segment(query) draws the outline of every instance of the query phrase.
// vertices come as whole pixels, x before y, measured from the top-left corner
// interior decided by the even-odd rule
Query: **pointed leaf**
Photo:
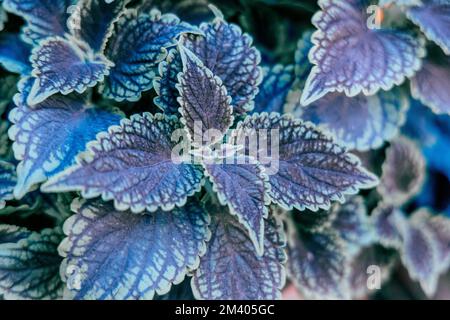
[[[152,10],[149,15],[145,14],[139,14],[134,10],[127,10],[115,25],[115,29],[106,49],[106,54],[109,59],[114,62],[115,66],[111,69],[111,73],[103,85],[102,90],[105,97],[121,101],[125,100],[136,101],[140,99],[141,93],[152,88],[152,83],[156,73],[156,68],[159,62],[163,60],[167,55],[167,48],[176,45],[176,39],[182,34],[188,32],[198,32],[196,28],[182,22],[175,16],[171,14],[162,15],[158,10]]]
[[[14,165],[4,161],[0,160],[0,209],[4,208],[6,200],[14,200],[13,192],[17,182],[16,169]]]
[[[384,247],[389,248],[400,249],[403,241],[402,237],[401,232],[407,223],[407,221],[402,212],[397,208],[393,206],[388,204],[380,203],[373,211],[371,217],[372,223],[374,230],[376,241],[384,246]]]
[[[386,150],[386,159],[382,167],[383,173],[381,178],[381,182],[377,190],[383,198],[384,202],[396,205],[401,205],[405,203],[417,194],[421,189],[424,181],[425,171],[425,159],[414,142],[405,137],[398,137],[392,142],[390,147]]]
[[[13,147],[16,159],[21,161],[18,166],[18,184],[15,189],[15,196],[20,200],[34,185],[44,181],[74,164],[76,155],[85,149],[87,143],[95,138],[98,133],[105,130],[110,126],[116,124],[120,121],[121,116],[112,112],[98,108],[93,108],[81,97],[73,95],[68,96],[54,95],[42,103],[30,108],[25,101],[32,84],[32,79],[26,79],[19,84],[20,93],[15,96],[15,102],[17,107],[10,112],[9,119],[14,124],[9,131],[10,138],[15,141]]]
[[[2,33],[0,36],[0,64],[8,71],[13,73],[24,74],[29,74],[32,69],[29,60],[31,53],[31,47],[20,39],[20,37],[16,34]]]
[[[408,8],[407,13],[408,18],[420,27],[420,28],[428,38],[440,46],[446,55],[450,55],[450,0],[426,0],[420,5]]]
[[[68,7],[72,4],[72,0],[3,0],[3,7],[8,11],[24,18],[27,24],[23,31],[24,40],[35,45],[45,38],[53,36],[63,36],[67,30],[67,23],[69,16]]]
[[[243,34],[241,29],[236,25],[225,22],[221,17],[217,17],[212,23],[204,23],[199,26],[204,35],[186,35],[181,40],[182,44],[194,53],[212,73],[221,79],[228,92],[232,99],[232,105],[238,113],[253,109],[253,99],[258,92],[258,87],[262,79],[262,72],[260,67],[258,67],[261,59],[260,54],[256,48],[252,46],[252,39],[248,34]]]
[[[177,206],[183,206],[188,198],[200,189],[203,181],[203,175],[201,167],[188,163],[183,162],[172,154],[172,150],[176,145],[176,141],[171,140],[172,134],[177,130],[181,130],[182,126],[176,117],[167,117],[160,114],[152,115],[146,112],[143,116],[137,115],[132,116],[130,120],[123,119],[120,126],[111,127],[108,131],[97,137],[97,141],[91,143],[86,153],[80,155],[76,165],[55,177],[42,188],[46,191],[56,192],[71,191],[81,191],[84,198],[92,198],[101,195],[104,200],[113,200],[117,209],[124,210],[131,208],[132,212],[154,211],[160,208],[164,210],[170,210]]]
[[[302,210],[306,208],[314,211],[320,208],[325,209],[330,207],[331,201],[338,200],[343,201],[344,194],[355,194],[359,188],[371,188],[377,184],[377,178],[360,166],[360,161],[334,142],[333,139],[317,130],[313,125],[274,113],[270,114],[263,113],[247,117],[243,122],[239,123],[233,135],[233,141],[245,141],[246,135],[257,142],[257,135],[270,135],[267,140],[259,140],[258,151],[258,159],[265,167],[268,174],[271,189],[269,193],[273,201],[288,210],[295,208]]]
[[[79,39],[87,43],[94,52],[103,52],[108,39],[111,35],[113,28],[113,24],[120,16],[124,9],[126,4],[130,0],[80,0],[75,7],[68,23],[71,33]]]
[[[39,233],[35,232],[30,232],[24,229],[19,229],[10,225],[7,236],[0,235],[0,293],[7,299],[58,299],[62,297],[64,287],[60,277],[59,270],[62,259],[58,254],[57,247],[61,240],[61,231],[58,229],[45,229]]]
[[[433,215],[429,210],[425,209],[420,209],[415,212],[412,219],[416,221],[420,226],[423,226],[429,230],[435,244],[437,251],[437,259],[439,264],[439,268],[438,268],[440,272],[445,272],[449,269],[450,265],[450,219],[442,215]]]
[[[285,282],[285,272],[283,264],[286,258],[284,250],[285,238],[281,223],[274,218],[269,218],[266,223],[264,241],[264,256],[259,256],[254,249],[254,245],[242,225],[222,207],[212,215],[211,230],[211,238],[206,255],[201,258],[200,265],[191,281],[195,299],[216,300],[272,300],[281,298],[281,291]]]
[[[345,281],[348,270],[346,266],[347,261],[344,244],[337,234],[330,229],[325,229],[321,231],[311,232],[300,229],[296,230],[294,225],[289,228],[288,248],[287,246],[288,259],[287,268],[290,277],[294,282],[299,291],[308,299],[346,299],[349,295]]]
[[[362,92],[366,95],[372,95],[380,89],[389,90],[395,85],[401,84],[407,77],[411,77],[421,67],[421,58],[425,55],[424,42],[423,40],[405,32],[392,29],[368,29],[369,14],[366,12],[367,6],[365,1],[353,0],[349,1],[331,0],[319,0],[319,6],[323,9],[315,14],[312,21],[318,30],[312,36],[313,47],[310,53],[310,59],[314,66],[307,80],[301,101],[303,105],[307,105],[330,92],[344,92],[348,96],[352,97]]]
[[[363,197],[359,196],[354,196],[347,200],[344,204],[335,206],[332,215],[334,215],[332,226],[339,234],[341,238],[345,241],[348,252],[349,251],[353,254],[357,252],[361,247],[369,245],[372,242],[373,238],[371,226],[369,218]]]
[[[165,60],[161,61],[159,65],[159,76],[154,78],[153,85],[158,96],[154,98],[154,103],[167,114],[178,114],[178,110],[180,106],[177,100],[180,95],[176,86],[178,83],[178,74],[183,71],[183,67],[180,54],[176,49],[171,49]]]
[[[187,49],[183,48],[180,53],[183,63],[183,73],[179,75],[179,82],[178,89],[180,94],[179,103],[181,106],[180,111],[182,115],[182,120],[186,127],[190,138],[194,145],[199,146],[213,144],[221,140],[226,132],[232,124],[234,119],[232,114],[231,99],[228,95],[227,91],[220,78],[216,76],[207,68],[203,64],[194,54]]]
[[[395,88],[390,91],[381,91],[374,95],[368,97],[362,94],[352,98],[350,98],[341,93],[333,93],[329,94],[306,107],[299,107],[295,114],[302,119],[306,121],[310,121],[332,134],[345,146],[350,149],[356,149],[360,151],[364,151],[381,147],[385,141],[389,141],[397,135],[400,127],[403,125],[406,119],[406,112],[409,107],[409,101],[407,96],[400,90]]]
[[[429,229],[425,228],[419,223],[413,219],[409,224],[405,224],[403,230],[401,230],[403,241],[403,246],[401,252],[401,258],[404,265],[408,271],[411,278],[418,281],[424,291],[428,296],[432,297],[436,289],[439,276],[439,270],[438,251],[437,246]]]
[[[152,299],[155,293],[164,294],[170,290],[171,285],[181,283],[187,272],[196,269],[199,263],[199,257],[205,253],[209,231],[208,227],[209,217],[197,202],[189,202],[184,208],[177,208],[170,212],[158,211],[150,214],[136,215],[129,212],[119,212],[110,204],[98,201],[75,201],[73,207],[77,214],[69,218],[64,226],[64,231],[68,237],[62,242],[59,251],[65,258],[63,270],[69,289],[75,292],[75,299],[95,299],[99,300],[110,299]]]
[[[420,100],[425,105],[431,108],[437,114],[450,114],[450,58],[447,58],[445,64],[439,64],[426,60],[422,68],[411,80],[411,93],[414,98]]]
[[[42,41],[39,46],[34,49],[31,58],[33,69],[32,74],[35,78],[34,83],[27,100],[29,105],[34,105],[40,103],[52,95],[59,92],[65,95],[75,91],[82,94],[89,87],[95,86],[98,82],[102,82],[105,76],[109,74],[109,69],[113,64],[100,54],[94,55],[88,52],[89,48],[85,47],[84,43],[77,43],[74,39],[70,40],[56,37]]]
[[[255,245],[257,253],[262,255],[264,248],[264,219],[268,214],[268,210],[265,204],[271,201],[266,196],[266,191],[268,187],[266,183],[267,178],[264,173],[262,167],[253,160],[247,157],[230,156],[227,158],[220,159],[215,163],[204,164],[205,170],[213,184],[214,191],[218,194],[219,199],[222,205],[228,205],[231,214],[236,215],[240,223],[242,223],[247,230],[251,239]]]
[[[255,108],[253,109],[253,113],[269,112],[283,112],[283,108],[286,102],[286,99],[295,79],[294,67],[291,65],[286,66],[280,65],[276,65],[270,69],[266,67],[262,70],[264,75],[263,80],[260,86],[259,92],[255,99]]]

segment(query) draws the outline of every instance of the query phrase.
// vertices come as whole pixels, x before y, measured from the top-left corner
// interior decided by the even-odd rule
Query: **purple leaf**
[[[401,249],[403,239],[402,238],[401,231],[407,223],[407,221],[402,212],[394,206],[382,203],[380,203],[373,211],[371,217],[372,224],[375,235],[375,240],[386,248]]]
[[[342,92],[351,97],[361,93],[372,95],[380,89],[389,90],[395,85],[400,85],[407,77],[411,77],[421,67],[421,58],[425,56],[424,41],[405,32],[391,29],[371,29],[367,26],[369,16],[366,12],[366,2],[357,0],[344,1],[336,0],[319,0],[319,6],[323,9],[315,14],[312,21],[318,30],[313,34],[312,39],[314,46],[310,52],[309,57],[314,66],[307,80],[301,100],[302,105],[307,105],[330,92]]]
[[[370,279],[372,278],[384,282],[388,280],[396,261],[397,256],[395,250],[386,249],[378,245],[374,245],[362,249],[358,254],[351,262],[350,266],[349,283],[351,297],[356,299],[367,298],[368,294],[374,293],[381,288],[376,285],[381,285],[381,283],[373,283],[374,287],[368,285],[372,285]],[[379,271],[380,273],[381,279],[377,279],[378,274],[373,273]],[[373,269],[373,267],[378,267],[379,269]]]
[[[29,74],[32,69],[29,60],[31,53],[31,47],[27,44],[21,40],[17,34],[2,33],[0,36],[0,64],[8,71],[13,73],[24,74]]]
[[[150,1],[142,0],[137,8],[141,12],[145,13],[150,12],[150,10],[156,7],[158,8],[163,12],[170,12],[175,14],[180,17],[181,21],[186,21],[192,23],[196,25],[203,21],[207,21],[211,20],[214,16],[212,11],[209,7],[210,3],[208,0],[182,0],[174,1],[158,0],[154,0]]]
[[[255,99],[255,108],[253,109],[253,113],[269,112],[278,112],[282,113],[289,92],[294,82],[295,78],[294,67],[291,65],[286,66],[280,65],[276,65],[271,68],[264,68],[263,71],[264,76],[263,81],[260,86],[259,92]]]
[[[109,61],[101,54],[95,55],[91,53],[89,48],[84,44],[73,39],[69,40],[57,37],[47,39],[41,42],[39,46],[34,49],[31,58],[33,68],[32,75],[34,78],[34,83],[27,99],[28,105],[35,105],[42,102],[52,95],[59,92],[65,95],[75,91],[82,94],[89,87],[95,86],[98,82],[102,82],[105,76],[109,74],[109,69],[113,64]]]
[[[113,299],[121,300],[130,299],[152,299],[155,292],[161,295],[169,292],[171,285],[181,283],[188,272],[197,269],[200,257],[205,253],[207,240],[209,236],[209,216],[197,202],[188,202],[184,208],[177,208],[170,212],[159,211],[142,215],[136,215],[129,212],[118,212],[111,204],[100,201],[79,201],[75,200],[72,208],[78,213],[70,217],[63,226],[67,237],[61,244],[59,250],[65,258],[62,268],[62,272],[69,289],[73,291],[76,299],[94,299],[98,300]]]
[[[410,223],[406,224],[401,232],[403,240],[403,246],[401,252],[401,258],[404,265],[408,271],[411,278],[418,281],[426,294],[430,297],[432,297],[436,289],[439,276],[439,270],[438,251],[437,246],[429,229],[425,228],[413,218]]]
[[[234,142],[245,141],[247,135],[256,142],[257,135],[268,136],[266,140],[260,139],[258,145],[258,159],[266,168],[269,178],[271,189],[269,193],[273,201],[288,210],[295,208],[302,210],[306,208],[315,211],[320,208],[328,210],[332,201],[337,200],[342,202],[344,194],[354,194],[361,188],[371,188],[377,184],[377,178],[360,166],[360,161],[334,142],[333,139],[317,130],[313,125],[274,113],[270,114],[263,113],[247,117],[243,122],[239,123],[233,135]],[[247,145],[245,152],[253,151]]]
[[[4,161],[0,160],[0,209],[3,209],[7,200],[13,200],[14,198],[13,192],[17,182],[16,169],[14,165]]]
[[[381,91],[374,95],[370,96],[366,96],[362,94],[351,98],[341,93],[331,93],[316,101],[306,107],[298,107],[295,114],[303,120],[315,123],[318,127],[328,131],[336,137],[338,141],[348,148],[364,151],[381,147],[385,141],[389,141],[397,135],[400,127],[403,125],[406,119],[406,113],[409,107],[409,98],[399,89],[395,88],[390,91]]]
[[[417,72],[414,78],[411,79],[411,93],[414,98],[420,100],[425,105],[431,108],[437,114],[450,114],[450,58],[446,58],[446,63],[438,64],[425,59],[425,61],[421,70]]]
[[[450,55],[450,0],[424,0],[421,5],[411,7],[407,9],[407,15],[410,20],[420,27],[420,28],[428,38],[440,46],[446,55]]]
[[[213,74],[220,78],[232,99],[232,105],[239,114],[253,109],[253,100],[258,92],[258,87],[262,79],[262,71],[259,65],[261,59],[260,54],[256,48],[252,46],[252,39],[248,34],[243,34],[241,29],[236,25],[227,23],[221,17],[217,17],[212,23],[204,23],[199,26],[204,35],[186,35],[181,39],[181,43],[195,54]]]
[[[266,190],[268,189],[267,180],[262,167],[253,160],[247,157],[233,156],[220,159],[215,163],[204,164],[205,171],[213,184],[213,189],[217,194],[222,205],[228,205],[231,214],[236,215],[239,221],[246,228],[258,254],[263,256],[264,244],[264,219],[268,214],[268,210],[266,206],[271,201],[266,196]]]
[[[20,93],[15,96],[15,102],[17,107],[10,112],[9,119],[14,124],[9,131],[10,138],[14,141],[13,148],[16,159],[21,161],[18,166],[18,183],[14,191],[16,198],[20,199],[37,184],[45,181],[49,178],[62,171],[75,163],[75,158],[78,153],[85,150],[86,144],[95,138],[98,133],[119,122],[121,116],[112,112],[98,108],[94,108],[85,101],[83,97],[72,95],[67,96],[55,95],[49,98],[44,102],[30,108],[25,101],[32,84],[32,80],[28,78],[19,83]]]
[[[215,300],[272,300],[281,298],[281,290],[285,283],[285,270],[282,264],[285,262],[286,258],[284,250],[285,238],[281,223],[274,218],[270,218],[266,221],[264,241],[264,255],[260,256],[256,253],[253,243],[248,234],[236,218],[230,215],[223,206],[212,214],[211,235],[206,255],[201,258],[199,267],[195,273],[191,283],[196,299]]]
[[[222,140],[223,136],[233,123],[234,118],[232,114],[231,99],[228,95],[227,91],[220,78],[216,76],[191,52],[183,47],[180,52],[183,63],[183,73],[179,75],[179,83],[178,88],[180,95],[178,101],[181,106],[180,111],[182,115],[182,121],[185,125],[189,136],[194,145],[199,146],[213,144]]]
[[[125,6],[130,0],[80,0],[77,4],[68,22],[68,24],[71,34],[87,43],[94,52],[103,52],[106,45],[107,39],[111,36],[113,28],[113,24],[119,17],[124,12]]]
[[[439,264],[438,268],[440,273],[445,272],[449,269],[450,265],[450,219],[442,215],[433,215],[429,210],[425,209],[420,209],[415,212],[412,218],[418,225],[423,226],[429,230],[435,244],[437,251],[437,260]]]
[[[24,18],[27,23],[23,31],[23,38],[29,43],[36,45],[42,40],[48,37],[57,36],[63,36],[67,30],[67,23],[69,16],[68,7],[72,4],[72,0],[3,0],[3,7],[8,11]]]
[[[153,85],[158,96],[154,98],[154,103],[167,114],[178,114],[178,110],[180,106],[177,100],[180,95],[176,86],[178,83],[178,74],[183,71],[183,68],[180,54],[176,49],[172,49],[169,53],[165,60],[161,61],[159,65],[159,76],[154,78]]]
[[[344,204],[335,206],[331,214],[333,217],[332,227],[338,232],[340,237],[344,240],[348,251],[355,254],[361,247],[369,245],[373,239],[371,226],[365,203],[363,197],[359,196],[354,196],[347,200]]]
[[[111,74],[106,80],[102,87],[103,95],[108,98],[114,99],[118,101],[128,100],[129,101],[136,101],[140,99],[141,93],[151,89],[154,77],[156,76],[156,68],[161,61],[167,57],[167,48],[176,45],[176,40],[181,34],[189,32],[199,32],[197,28],[193,27],[186,23],[182,22],[175,16],[171,14],[162,14],[156,10],[152,10],[149,15],[145,14],[140,14],[135,10],[131,10],[126,11],[116,24],[113,34],[108,43],[106,50],[106,55],[115,65],[111,70]]]
[[[398,137],[392,142],[390,147],[386,150],[386,159],[382,167],[383,172],[380,184],[377,190],[382,197],[384,202],[398,206],[404,204],[416,195],[421,189],[424,181],[425,173],[425,160],[419,149],[414,142],[405,137]]]
[[[347,262],[347,258],[345,254],[345,245],[335,232],[328,228],[319,231],[311,232],[306,231],[291,225],[289,229],[288,248],[287,246],[288,258],[287,268],[290,277],[294,282],[299,291],[308,299],[346,299],[349,295],[346,285],[346,278],[348,269],[344,267]]]
[[[183,162],[172,154],[172,150],[177,143],[170,138],[176,130],[181,130],[182,126],[176,117],[167,117],[161,114],[152,115],[146,112],[142,116],[136,115],[122,121],[120,126],[111,127],[109,131],[97,136],[97,141],[90,144],[87,152],[80,155],[76,165],[55,177],[44,186],[43,190],[52,192],[73,191],[81,191],[84,198],[91,198],[102,195],[103,200],[114,200],[115,206],[118,210],[126,210],[130,208],[133,212],[138,213],[147,210],[151,212],[161,208],[165,210],[170,210],[177,206],[183,206],[189,196],[200,190],[203,180],[202,168],[192,164]]]
[[[45,229],[39,233],[35,232],[31,232],[25,229],[2,225],[0,228],[0,295],[2,295],[7,299],[14,300],[33,299],[37,300],[48,299],[54,300],[62,298],[64,287],[59,274],[59,268],[62,260],[57,251],[57,247],[61,240],[61,232],[59,228],[53,229]]]

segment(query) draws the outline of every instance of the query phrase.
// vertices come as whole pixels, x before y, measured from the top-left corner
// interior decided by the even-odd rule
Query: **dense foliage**
[[[215,1],[197,0],[2,0],[0,10],[0,254],[0,299],[280,299],[296,288],[296,297],[311,299],[400,298],[449,298],[450,249],[450,0],[371,1],[367,0],[272,1],[268,0]]]

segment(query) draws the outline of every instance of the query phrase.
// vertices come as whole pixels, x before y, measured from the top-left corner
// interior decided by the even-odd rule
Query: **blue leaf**
[[[29,74],[32,69],[29,60],[31,53],[31,47],[27,44],[23,42],[17,34],[2,33],[0,36],[0,64],[8,71],[13,73],[24,74]]]
[[[333,215],[332,226],[339,234],[346,244],[347,251],[351,254],[357,253],[361,248],[370,244],[373,240],[372,228],[364,201],[364,198],[360,196],[355,196],[348,199],[343,205],[337,205],[333,208],[332,217]]]
[[[243,34],[241,29],[236,25],[225,22],[221,17],[217,17],[212,23],[205,23],[201,24],[200,28],[204,35],[186,35],[181,39],[181,43],[195,54],[213,74],[220,78],[232,99],[232,104],[237,112],[241,113],[245,111],[252,110],[254,106],[253,100],[258,92],[258,87],[262,80],[262,71],[259,65],[261,59],[259,51],[252,45],[252,39],[248,34]]]
[[[158,96],[154,98],[154,103],[167,114],[178,114],[178,110],[180,106],[177,100],[180,95],[176,86],[178,83],[178,74],[183,71],[183,67],[181,57],[179,53],[176,49],[171,49],[165,60],[161,61],[159,65],[159,76],[154,78],[153,85]]]
[[[236,218],[230,215],[225,208],[221,207],[211,211],[212,218],[211,227],[211,237],[206,255],[201,258],[200,264],[192,280],[192,288],[196,299],[215,300],[272,300],[281,298],[281,290],[285,283],[286,274],[283,264],[286,260],[284,249],[286,241],[282,224],[273,216],[266,221],[264,240],[264,256],[259,256],[254,249],[254,245],[248,234]]]
[[[288,256],[287,269],[290,277],[300,292],[308,299],[345,299],[349,297],[349,291],[345,280],[348,274],[348,268],[344,267],[348,261],[345,251],[345,246],[342,240],[335,231],[329,228],[325,228],[321,231],[309,232],[296,227],[293,223],[289,223],[288,232],[289,234],[287,250]]]
[[[43,190],[52,192],[73,191],[81,191],[84,198],[91,198],[102,195],[103,200],[114,200],[115,207],[120,210],[130,210],[137,213],[147,210],[151,212],[161,208],[165,210],[170,210],[177,206],[183,206],[189,196],[200,190],[203,183],[203,173],[201,167],[187,162],[172,150],[177,146],[177,141],[172,140],[172,135],[182,130],[182,126],[176,117],[167,117],[161,114],[152,115],[145,112],[143,116],[137,115],[132,116],[130,120],[126,119],[122,120],[121,125],[111,128],[97,137],[97,141],[90,144],[87,152],[80,155],[76,165],[55,177],[44,186]]]
[[[287,96],[294,82],[295,78],[294,67],[290,65],[286,66],[280,65],[276,65],[271,68],[264,68],[263,71],[264,77],[259,89],[259,92],[255,99],[255,108],[253,109],[253,113],[269,112],[283,112],[284,104],[285,106]]]
[[[437,251],[437,256],[438,266],[435,271],[441,274],[447,272],[450,267],[450,219],[442,215],[433,214],[432,212],[424,208],[420,209],[414,213],[412,219],[422,227],[426,228],[430,233]]]
[[[413,6],[407,9],[407,15],[409,19],[419,26],[426,36],[440,46],[446,55],[450,55],[450,0],[425,0],[421,5]]]
[[[13,192],[17,182],[16,169],[14,165],[4,161],[0,161],[0,209],[4,208],[5,204],[7,200],[14,200]]]
[[[18,184],[14,192],[17,198],[21,198],[36,184],[41,183],[75,163],[75,158],[77,154],[85,149],[87,142],[94,140],[97,134],[120,121],[121,116],[105,110],[94,108],[81,97],[72,95],[68,96],[55,95],[43,102],[31,108],[26,103],[25,98],[28,94],[32,83],[32,79],[26,79],[19,84],[20,93],[15,96],[16,108],[12,110],[9,116],[11,122],[14,123],[9,132],[11,139],[15,141],[13,147],[16,159],[21,161],[18,166]]]
[[[427,164],[427,168],[443,173],[450,181],[450,162],[446,160],[450,158],[450,117],[447,115],[436,116],[430,109],[424,106],[419,101],[413,100],[410,111],[409,111],[406,124],[402,127],[402,132],[409,137],[419,143],[422,152],[426,159]]]
[[[437,245],[434,241],[433,236],[430,230],[422,225],[422,223],[417,219],[411,219],[408,223],[403,225],[400,231],[402,238],[401,259],[411,278],[418,281],[424,291],[429,297],[433,296],[436,290],[439,277],[440,263],[438,260],[439,256]]]
[[[32,44],[37,44],[42,40],[48,37],[55,36],[63,36],[67,30],[67,23],[69,16],[68,7],[72,4],[73,0],[3,0],[3,7],[8,11],[24,18],[27,23],[23,31],[24,35],[23,36],[25,41]]]
[[[177,87],[180,94],[178,101],[181,106],[180,111],[182,118],[182,122],[185,124],[189,137],[195,146],[210,145],[222,140],[224,135],[233,123],[234,118],[232,114],[231,100],[221,79],[216,76],[191,52],[183,47],[180,52],[183,63],[183,73],[179,75],[179,84]]]
[[[273,202],[288,210],[295,208],[302,210],[306,208],[315,211],[320,208],[328,210],[332,201],[337,200],[343,202],[344,194],[355,194],[361,188],[372,188],[378,183],[378,179],[361,167],[359,159],[348,153],[345,149],[334,142],[332,138],[322,133],[311,124],[307,123],[274,113],[270,114],[255,114],[238,124],[232,138],[233,143],[238,145],[249,137],[250,141],[259,141],[257,147],[258,154],[253,155],[251,146],[245,145],[244,151],[257,158],[265,167],[268,175],[271,189],[269,193]],[[262,135],[263,139],[258,139],[258,135]]]
[[[67,237],[60,246],[60,252],[65,258],[62,269],[63,274],[69,289],[73,291],[76,299],[152,299],[155,293],[161,295],[169,292],[171,285],[181,283],[187,274],[198,267],[199,259],[206,251],[206,241],[209,236],[209,216],[197,202],[188,202],[184,208],[177,208],[170,212],[158,211],[150,214],[136,215],[129,212],[119,212],[110,204],[99,201],[74,201],[73,208],[77,214],[69,218],[63,227]]]
[[[406,137],[400,136],[394,140],[386,151],[386,159],[382,167],[382,175],[380,183],[377,190],[382,197],[384,202],[398,206],[402,205],[419,193],[423,185],[426,171],[425,164],[425,159],[422,154],[416,143]]]
[[[138,14],[138,12],[130,9],[123,15],[115,25],[115,29],[106,49],[106,55],[115,65],[111,70],[111,74],[106,80],[102,87],[103,95],[108,98],[114,99],[118,101],[128,100],[135,101],[139,100],[141,93],[152,88],[152,83],[156,73],[156,67],[167,55],[167,48],[176,45],[176,40],[181,34],[189,32],[198,32],[197,28],[191,26],[179,20],[176,16],[169,14],[162,15],[158,10],[152,10],[149,15],[145,14]]]
[[[40,103],[52,95],[58,93],[65,95],[75,91],[82,94],[87,88],[95,86],[98,82],[102,82],[105,76],[109,74],[109,69],[113,64],[109,61],[101,54],[93,54],[85,44],[78,42],[73,38],[70,40],[62,38],[50,38],[41,42],[40,45],[33,50],[31,58],[33,68],[32,75],[34,78],[34,83],[27,99],[28,105],[35,105]]]
[[[406,120],[406,113],[409,107],[409,99],[400,89],[395,88],[390,91],[380,91],[376,94],[371,96],[366,96],[362,94],[351,98],[341,93],[331,93],[316,101],[306,107],[299,107],[294,111],[295,115],[306,121],[310,121],[316,124],[318,127],[327,131],[334,135],[340,143],[350,149],[355,149],[359,151],[365,151],[381,147],[385,141],[389,141],[397,135],[400,128]]]
[[[445,63],[439,64],[425,59],[422,69],[411,79],[411,93],[414,98],[420,100],[425,105],[431,108],[434,113],[450,115],[450,58],[445,58]]]
[[[71,34],[88,44],[91,49],[95,52],[103,52],[108,39],[111,35],[113,30],[113,23],[117,21],[121,14],[124,12],[125,6],[130,0],[80,0],[74,8],[68,24]]]
[[[32,232],[24,228],[19,227],[10,225],[0,224],[0,244],[11,243],[16,243],[21,240],[24,239],[28,238],[31,234]]]
[[[366,12],[366,1],[354,0],[347,1],[333,0],[319,0],[319,6],[323,9],[315,14],[312,21],[318,30],[313,34],[312,39],[314,45],[309,54],[310,61],[315,65],[308,78],[301,99],[302,105],[307,105],[320,98],[330,92],[342,92],[351,97],[361,93],[372,95],[380,89],[389,90],[395,85],[400,85],[407,77],[411,77],[421,66],[421,58],[425,56],[424,40],[408,33],[392,29],[368,29],[369,16]]]
[[[401,231],[407,221],[403,213],[397,208],[391,205],[383,203],[380,203],[373,211],[371,217],[373,228],[375,235],[375,241],[380,244],[387,248],[400,249],[402,245],[402,238]]]
[[[249,157],[233,155],[222,158],[215,159],[209,163],[204,163],[205,172],[209,177],[213,184],[213,189],[217,194],[222,205],[228,205],[231,214],[236,215],[239,221],[246,228],[258,254],[263,256],[264,244],[264,220],[268,215],[268,211],[266,204],[270,204],[270,200],[266,195],[266,191],[268,190],[267,177],[264,173],[262,167]]]
[[[58,254],[57,248],[62,238],[62,234],[59,228],[53,229],[45,229],[39,233],[30,231],[12,226],[6,226],[0,226],[0,295],[2,295],[7,299],[34,299],[38,300],[45,299],[61,299],[63,293],[64,285],[60,277],[59,270],[62,259]]]

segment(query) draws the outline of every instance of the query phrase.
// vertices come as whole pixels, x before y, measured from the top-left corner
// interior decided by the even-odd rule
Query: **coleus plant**
[[[408,122],[399,136],[410,104],[424,104],[437,114],[449,114],[449,38],[450,1],[381,1],[375,9],[375,28],[369,24],[371,1],[318,1],[318,11],[311,20],[317,31],[305,30],[298,43],[294,65],[266,64],[251,37],[236,24],[228,22],[220,10],[199,0],[182,4],[154,1],[99,0],[3,0],[2,9],[26,21],[19,34],[2,32],[0,39],[0,62],[10,74],[1,81],[0,112],[8,114],[9,122],[2,120],[0,139],[8,134],[13,146],[6,140],[0,151],[0,215],[21,223],[0,225],[0,293],[4,298],[47,299],[67,298],[82,299],[279,299],[288,276],[305,298],[330,299],[360,298],[371,292],[366,280],[368,267],[379,266],[382,282],[387,280],[400,260],[429,296],[435,293],[439,276],[449,269],[450,220],[423,207],[410,216],[406,206],[422,191],[429,154],[424,143],[408,139]],[[21,224],[35,216],[53,221],[43,228],[27,228]],[[386,155],[382,167],[374,156]],[[404,84],[409,79],[413,102]],[[361,159],[369,170],[380,173],[380,179],[362,166]],[[410,20],[418,29],[404,28]],[[389,148],[381,149],[390,140]]]

